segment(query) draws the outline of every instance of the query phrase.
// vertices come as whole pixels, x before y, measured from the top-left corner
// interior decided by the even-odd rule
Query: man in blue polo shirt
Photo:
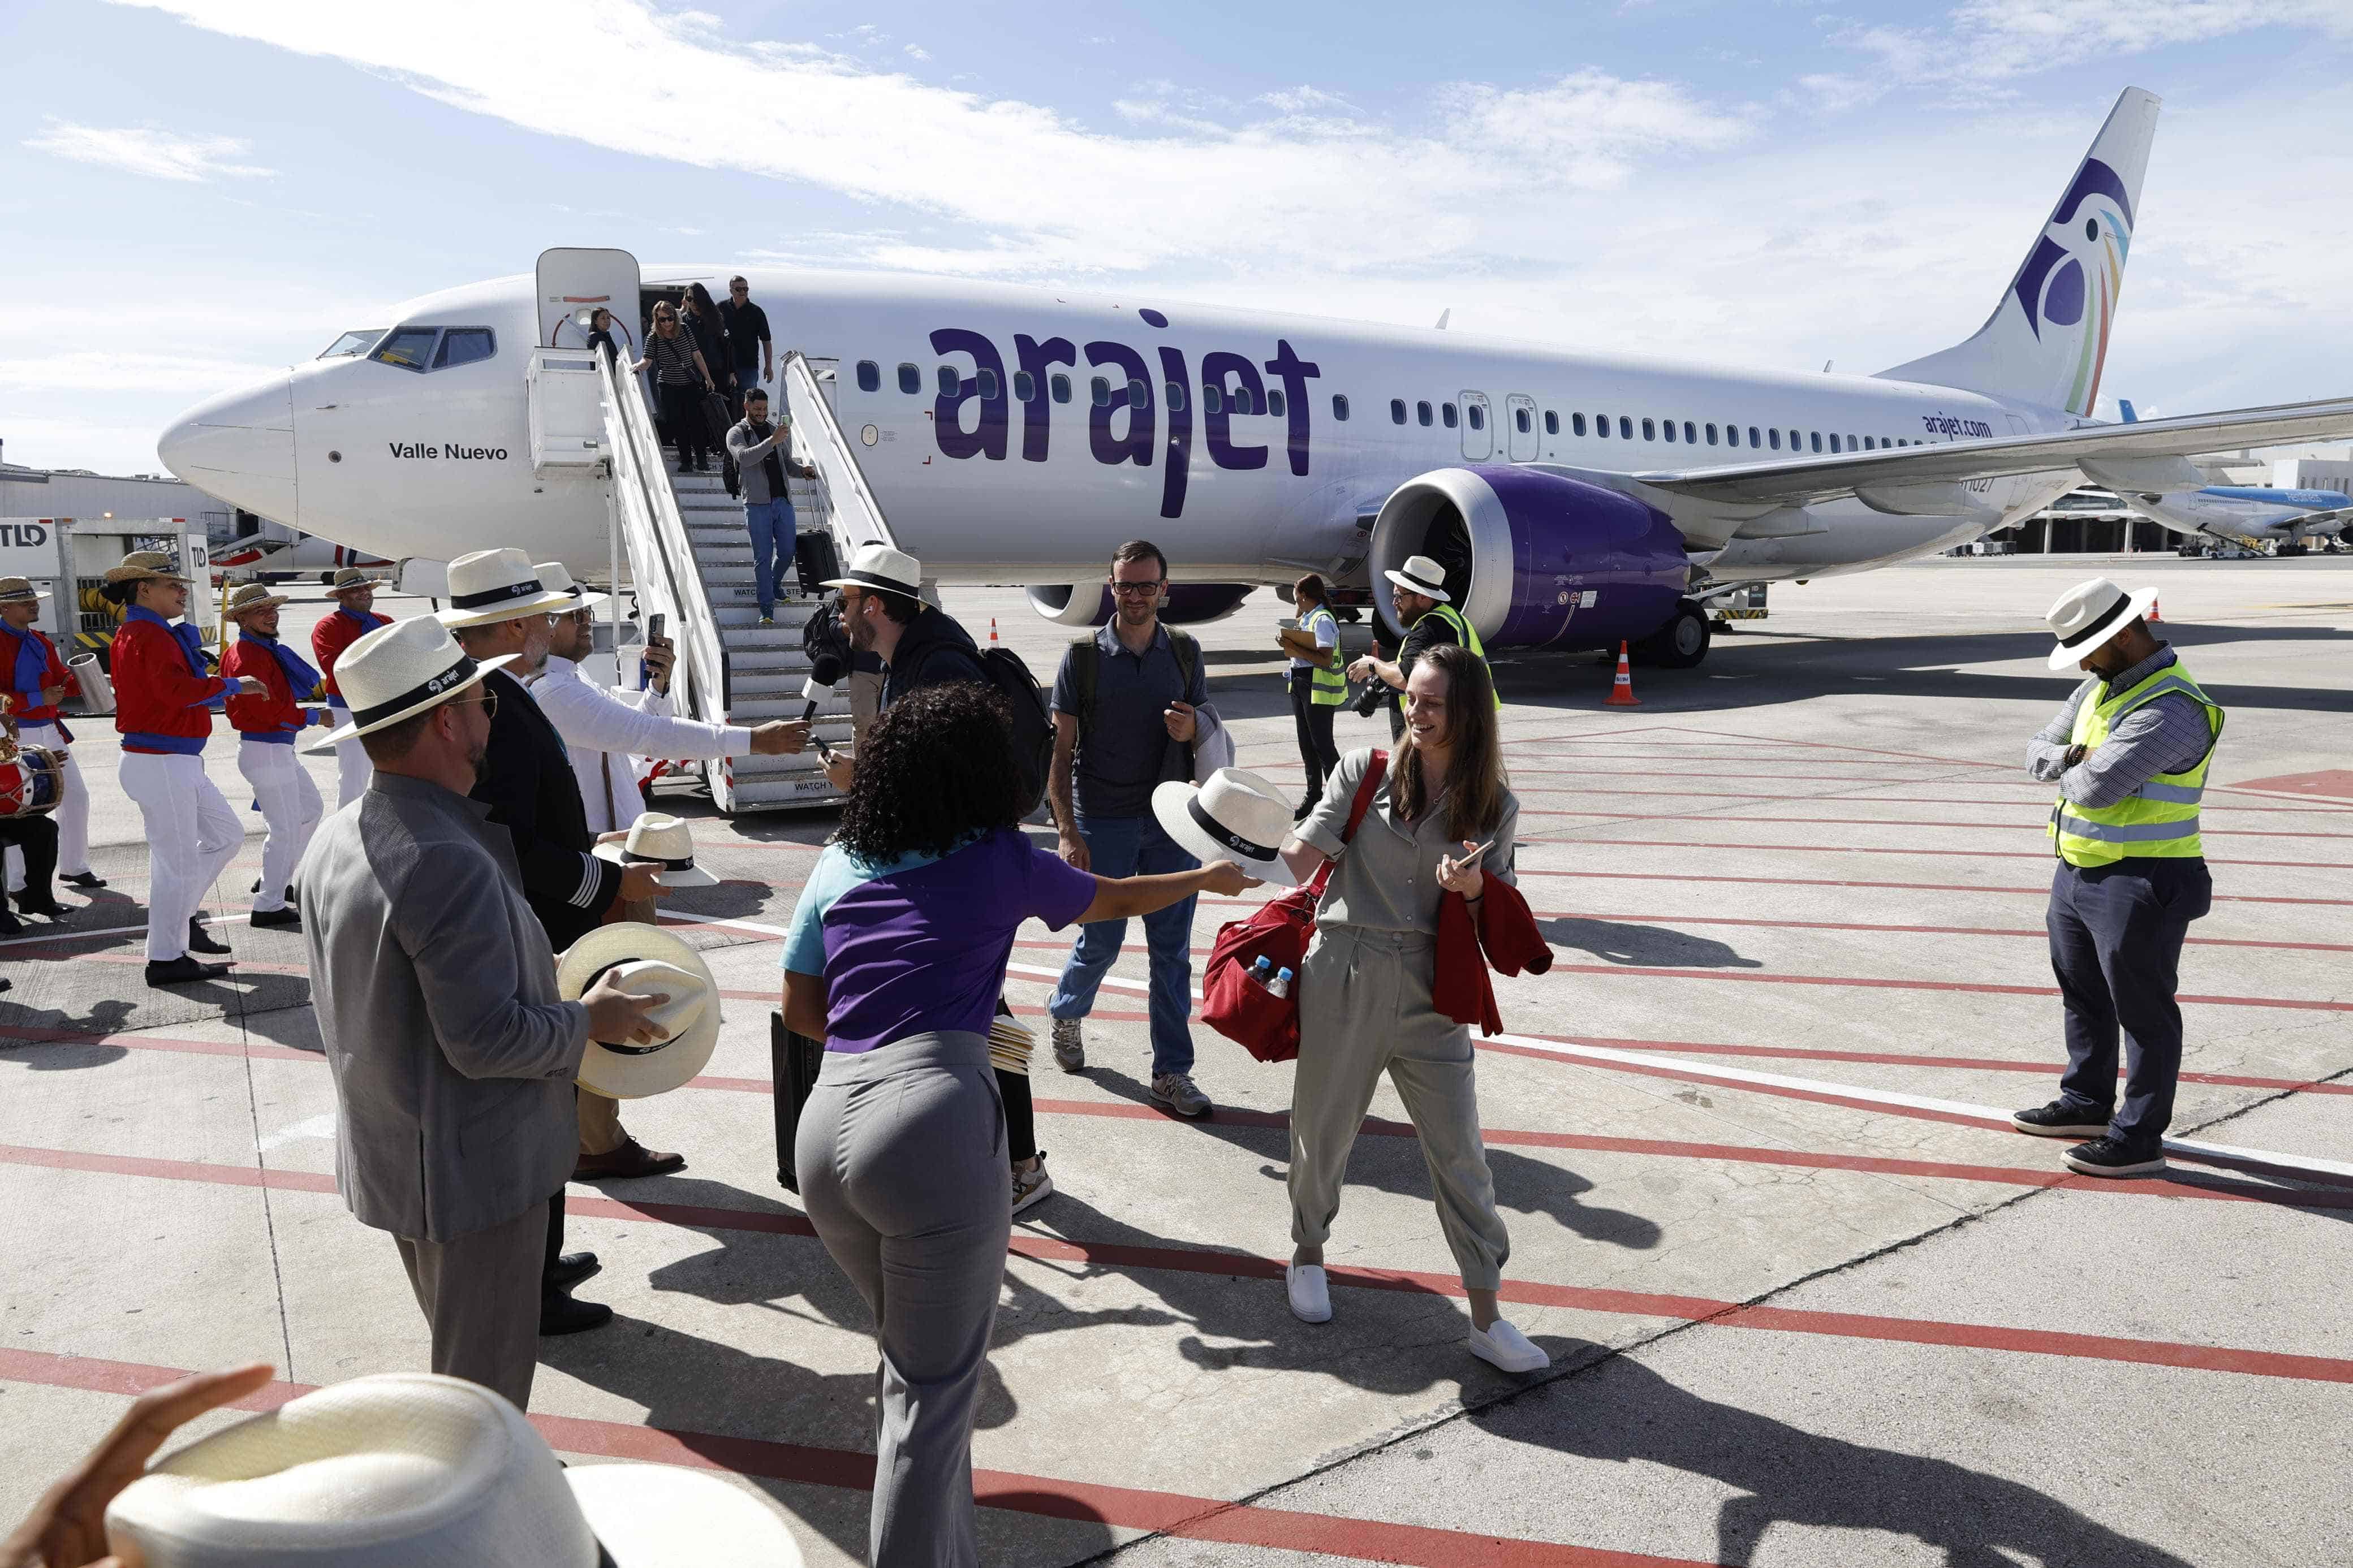
[[[1208,701],[1199,647],[1187,634],[1160,626],[1156,611],[1167,576],[1166,557],[1152,542],[1134,540],[1118,547],[1109,580],[1116,605],[1110,624],[1072,644],[1060,666],[1051,700],[1056,740],[1048,791],[1065,862],[1110,879],[1187,870],[1198,863],[1162,830],[1152,812],[1151,795],[1160,782],[1192,778],[1191,748],[1201,728],[1196,714]],[[1211,1104],[1191,1078],[1195,1052],[1189,1032],[1192,898],[1145,918],[1150,961],[1151,1097],[1160,1106],[1184,1117],[1200,1117]],[[1055,1060],[1068,1073],[1085,1068],[1082,1020],[1091,1012],[1101,983],[1123,948],[1127,921],[1119,919],[1082,926],[1049,1004]]]

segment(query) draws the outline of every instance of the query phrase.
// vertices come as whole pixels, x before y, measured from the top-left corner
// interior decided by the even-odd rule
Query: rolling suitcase
[[[793,1032],[786,1026],[781,1012],[772,1012],[771,1047],[774,1086],[774,1111],[778,1181],[787,1190],[797,1194],[799,1189],[795,1160],[795,1142],[799,1116],[818,1080],[825,1052],[822,1043]]]

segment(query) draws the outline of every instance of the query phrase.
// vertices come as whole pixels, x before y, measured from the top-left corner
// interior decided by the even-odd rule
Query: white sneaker
[[[1316,1323],[1327,1322],[1333,1315],[1325,1271],[1322,1265],[1287,1265],[1284,1269],[1290,1308],[1294,1316],[1303,1321]]]
[[[1528,1373],[1549,1367],[1548,1353],[1534,1344],[1510,1321],[1499,1318],[1486,1331],[1472,1328],[1466,1342],[1473,1354],[1509,1373]]]
[[[1026,1172],[1017,1168],[1012,1172],[1011,1193],[1011,1213],[1017,1215],[1051,1194],[1055,1191],[1052,1180],[1044,1164],[1044,1152],[1041,1149],[1038,1156],[1039,1163],[1034,1170]]]

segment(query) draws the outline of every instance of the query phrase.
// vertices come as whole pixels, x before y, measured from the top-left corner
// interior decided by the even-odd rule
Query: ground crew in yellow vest
[[[1294,820],[1302,820],[1321,799],[1326,778],[1337,769],[1339,760],[1334,731],[1335,717],[1347,698],[1347,680],[1342,672],[1337,622],[1328,605],[1325,584],[1320,575],[1310,574],[1295,581],[1292,595],[1298,619],[1295,626],[1282,628],[1279,642],[1290,655],[1286,682],[1305,780],[1303,795],[1294,812]]]
[[[2057,1100],[2011,1117],[2019,1131],[2085,1141],[2065,1152],[2065,1164],[2083,1174],[2140,1177],[2164,1170],[2162,1137],[2170,1121],[2183,1048],[2176,978],[2188,925],[2211,909],[2211,885],[2200,836],[2200,804],[2225,715],[2143,619],[2158,590],[2127,594],[2105,579],[2094,579],[2064,594],[2047,614],[2058,642],[2048,661],[2054,670],[2074,665],[2090,675],[2028,747],[2028,772],[2059,787],[2047,829],[2056,858],[2046,921],[2052,967],[2062,994],[2068,1061]],[[2117,1105],[2119,1036],[2124,1058],[2124,1100]]]
[[[1403,691],[1415,660],[1430,647],[1451,643],[1465,646],[1484,662],[1484,649],[1475,628],[1452,603],[1440,564],[1426,555],[1409,556],[1401,569],[1387,571],[1398,626],[1407,629],[1397,659],[1392,663],[1375,655],[1357,659],[1347,670],[1350,679],[1378,679],[1393,689],[1389,716],[1393,743],[1404,732]],[[1499,695],[1494,703],[1499,711],[1502,706]]]

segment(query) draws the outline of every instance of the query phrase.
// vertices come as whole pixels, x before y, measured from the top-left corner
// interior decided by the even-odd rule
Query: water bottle
[[[1287,997],[1290,994],[1294,973],[1289,967],[1282,967],[1268,987],[1270,994],[1278,997]]]
[[[1262,987],[1269,987],[1273,978],[1273,968],[1271,958],[1265,955],[1261,955],[1257,958],[1249,973],[1249,979]]]

